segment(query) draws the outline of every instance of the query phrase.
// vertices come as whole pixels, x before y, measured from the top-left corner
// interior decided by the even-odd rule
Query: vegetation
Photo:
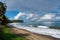
[[[3,16],[4,21],[3,19],[2,24],[6,24],[11,22],[10,21],[6,16]]]
[[[5,15],[6,9],[6,5],[4,3],[0,2],[0,24],[7,24],[9,21],[7,17]]]
[[[16,22],[14,23],[19,22],[23,23],[25,21],[21,20],[11,20],[11,22]]]
[[[1,28],[0,29],[0,40],[26,40],[24,36],[20,36],[12,33],[10,32],[10,28],[6,26],[0,25],[1,26],[3,27]]]

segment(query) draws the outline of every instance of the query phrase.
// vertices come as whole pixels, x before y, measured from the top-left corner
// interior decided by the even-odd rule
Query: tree
[[[11,22],[10,21],[4,14],[2,24],[6,24]]]
[[[4,24],[8,22],[9,21],[7,17],[5,15],[6,10],[6,6],[5,3],[0,2],[0,24]]]

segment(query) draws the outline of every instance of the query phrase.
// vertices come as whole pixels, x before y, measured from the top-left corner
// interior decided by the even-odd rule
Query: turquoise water
[[[37,26],[50,26],[55,27],[53,26],[57,27],[60,27],[60,22],[56,23],[45,24],[41,23],[34,23],[30,22],[32,23],[28,23],[24,22],[26,23],[19,23],[19,25],[30,26],[28,25]]]

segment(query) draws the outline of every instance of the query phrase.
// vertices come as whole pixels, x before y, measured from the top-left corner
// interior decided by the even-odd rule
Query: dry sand
[[[60,39],[56,39],[52,37],[39,34],[32,33],[26,30],[22,29],[15,28],[11,28],[10,31],[11,32],[18,35],[26,37],[26,40],[58,40]]]

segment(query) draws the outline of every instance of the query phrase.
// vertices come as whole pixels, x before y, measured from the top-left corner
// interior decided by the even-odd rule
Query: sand
[[[14,34],[15,34],[26,37],[26,40],[60,40],[49,36],[38,34],[29,32],[29,31],[23,29],[19,29],[14,27],[12,28],[11,26],[10,31],[11,32]]]

